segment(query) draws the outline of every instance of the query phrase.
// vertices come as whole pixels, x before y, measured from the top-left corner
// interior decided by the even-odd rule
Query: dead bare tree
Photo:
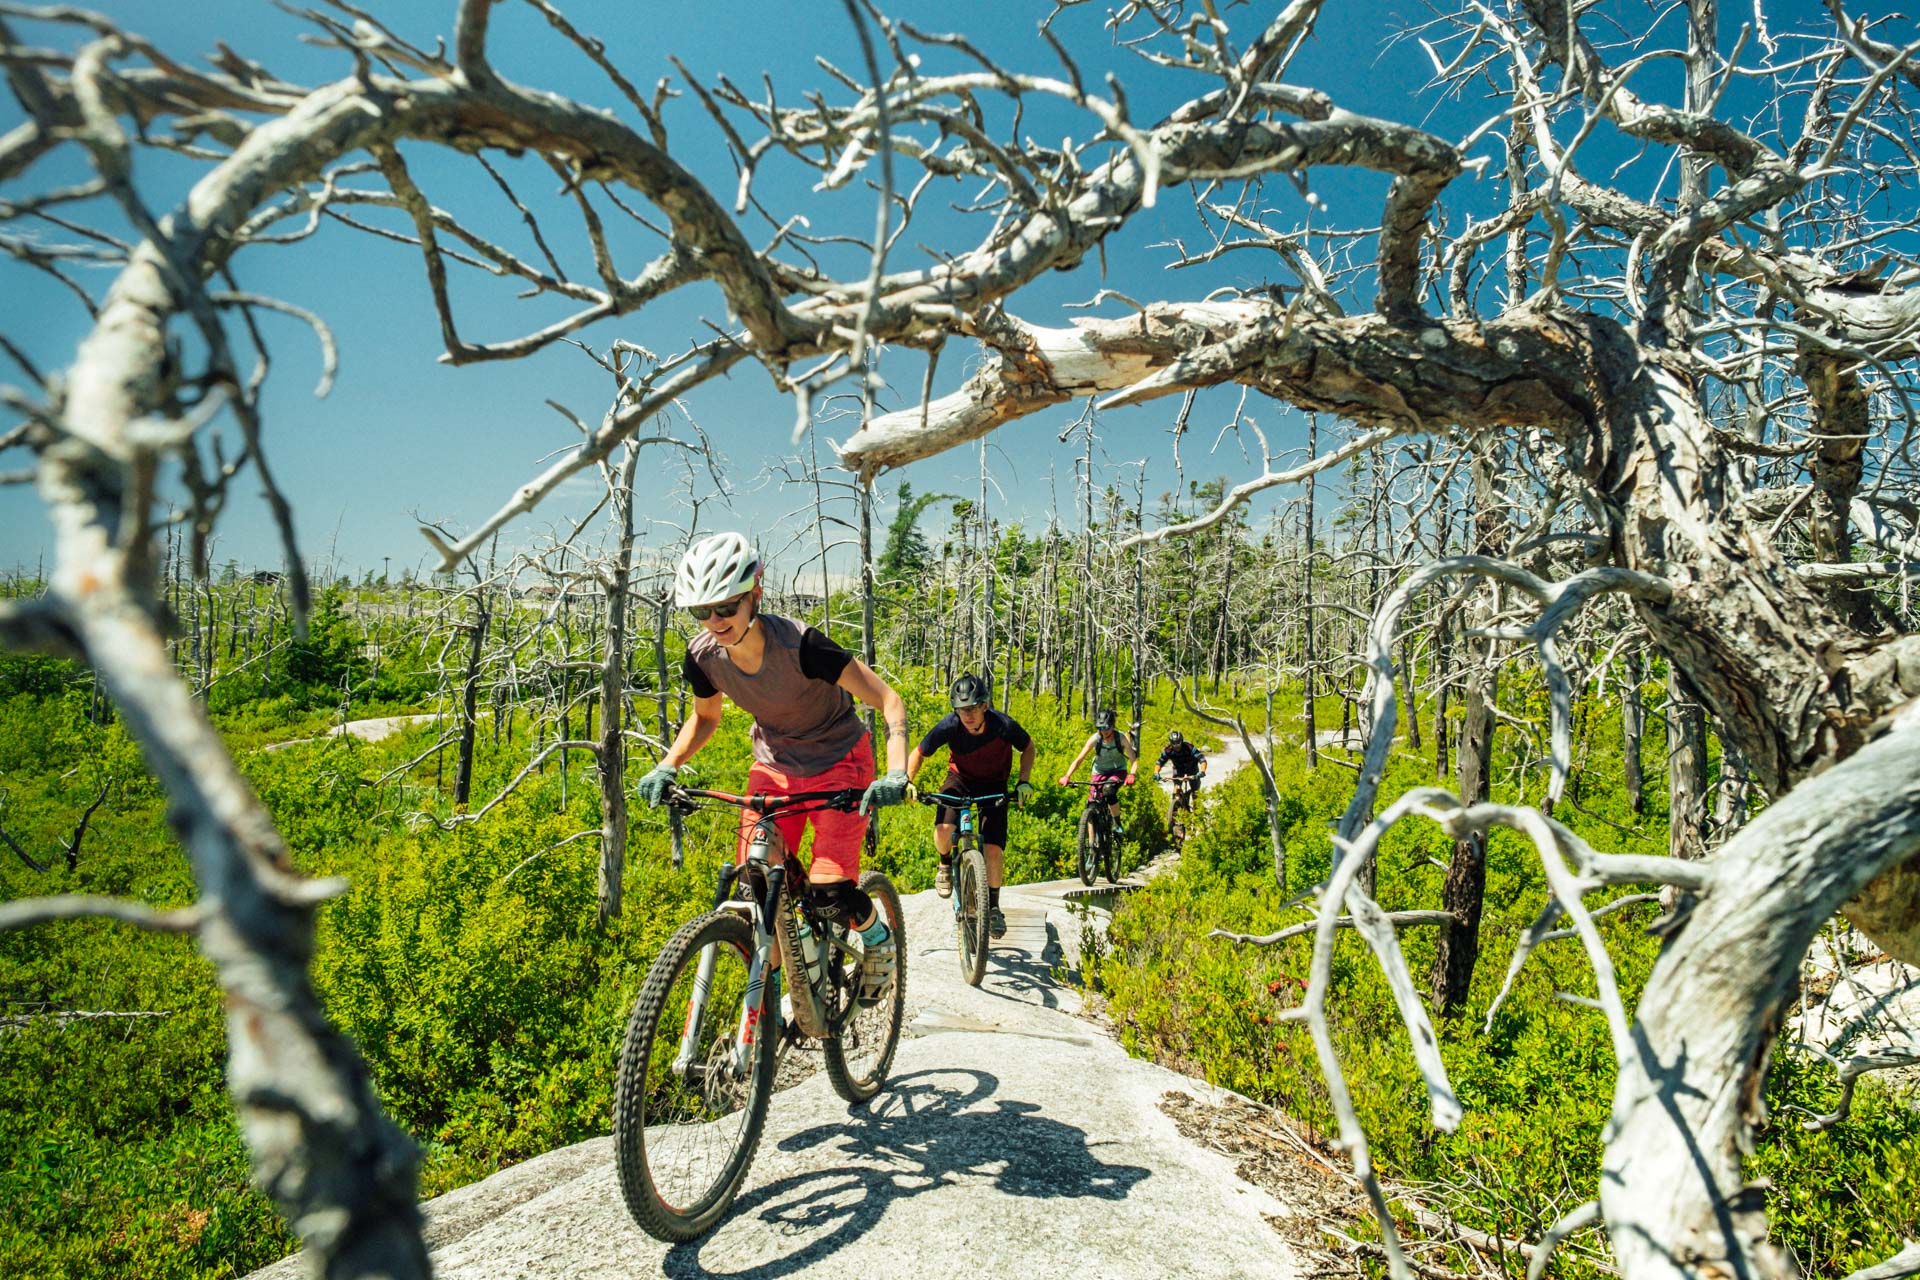
[[[109,778],[103,785],[99,793],[81,813],[70,836],[59,839],[58,843],[68,870],[77,869],[82,843],[92,818],[109,797],[113,786],[113,779]],[[4,826],[0,826],[0,843],[4,843],[23,863],[36,872],[47,873],[51,867],[28,852]],[[5,789],[0,787],[0,815],[4,813],[9,798]]]
[[[566,754],[581,749],[593,759],[600,800],[601,826],[573,834],[535,852],[507,873],[509,878],[537,858],[579,840],[598,839],[600,851],[597,875],[597,920],[603,926],[622,912],[630,816],[624,782],[630,737],[658,751],[666,739],[647,736],[632,713],[635,617],[641,598],[635,589],[635,544],[640,531],[636,513],[636,477],[648,445],[673,445],[713,467],[711,448],[693,424],[697,444],[666,431],[624,443],[615,458],[600,464],[604,494],[569,532],[518,557],[511,576],[537,578],[548,607],[505,658],[483,653],[484,624],[466,624],[472,641],[462,689],[460,763],[453,803],[463,811],[469,802],[473,712],[482,669],[512,665],[522,678],[554,689],[547,716],[556,726],[552,741],[536,741],[530,761],[480,807],[436,822],[443,830],[479,820],[537,775],[556,754],[562,758],[561,803],[566,806]],[[615,380],[615,408],[633,391],[632,350],[594,357]],[[668,590],[654,594],[656,693],[663,700],[667,687],[663,638]],[[567,619],[572,600],[598,598],[597,626],[590,627],[584,648]],[[582,534],[604,511],[606,530],[598,548],[585,543]],[[585,435],[590,429],[557,402],[553,405]],[[582,711],[582,737],[571,736],[574,711]],[[681,855],[679,823],[672,824],[676,866]],[[486,592],[492,577],[476,583],[471,592]]]
[[[1442,904],[1453,920],[1439,931],[1432,971],[1432,986],[1435,1009],[1444,1015],[1458,1014],[1464,1006],[1478,960],[1486,871],[1486,840],[1484,831],[1473,831],[1456,838],[1443,889]],[[1464,803],[1481,803],[1490,800],[1497,679],[1493,640],[1469,641],[1464,647],[1467,674],[1464,682],[1462,715],[1454,745],[1458,764],[1457,789]],[[1497,458],[1476,457],[1472,468],[1473,506],[1473,554],[1486,557],[1500,556],[1506,550],[1508,522],[1496,484]],[[1497,610],[1488,598],[1494,594],[1489,586],[1472,616],[1475,629],[1487,630]]]
[[[604,463],[676,399],[751,359],[793,397],[803,433],[816,399],[849,378],[871,393],[874,351],[978,340],[985,356],[956,392],[863,420],[839,454],[861,481],[1079,397],[1114,408],[1227,383],[1352,425],[1345,441],[1298,467],[1266,466],[1202,514],[1136,536],[1172,539],[1214,527],[1254,492],[1312,477],[1398,437],[1428,436],[1470,453],[1510,447],[1566,498],[1543,531],[1579,537],[1590,565],[1558,581],[1492,557],[1442,560],[1385,595],[1369,642],[1368,751],[1315,938],[1320,959],[1343,908],[1390,969],[1443,1125],[1458,1116],[1391,930],[1359,885],[1380,830],[1414,811],[1434,813],[1461,839],[1499,821],[1528,833],[1601,978],[1621,1070],[1598,1207],[1626,1275],[1785,1275],[1739,1161],[1777,1015],[1809,938],[1837,908],[1897,956],[1920,960],[1919,641],[1902,590],[1914,571],[1908,396],[1920,339],[1920,276],[1901,239],[1912,218],[1875,194],[1916,176],[1901,137],[1919,77],[1913,48],[1829,1],[1830,26],[1783,44],[1759,17],[1736,49],[1662,50],[1663,27],[1624,51],[1595,45],[1576,8],[1540,0],[1468,8],[1425,31],[1443,87],[1497,72],[1507,107],[1461,141],[1341,109],[1333,95],[1285,79],[1324,2],[1291,0],[1244,40],[1212,7],[1144,0],[1112,18],[1150,74],[1188,77],[1194,93],[1158,120],[1137,118],[1118,78],[1097,91],[1050,28],[1057,71],[1000,66],[962,36],[925,32],[849,2],[865,63],[801,105],[689,81],[739,168],[731,207],[674,157],[665,86],[650,99],[545,0],[534,5],[605,74],[632,120],[508,82],[488,60],[492,0],[460,0],[451,46],[426,49],[354,9],[308,15],[353,70],[327,86],[298,86],[232,54],[201,71],[99,17],[72,10],[6,10],[0,44],[26,122],[0,139],[0,179],[17,183],[56,150],[81,152],[95,177],[8,201],[7,222],[106,196],[133,231],[83,250],[118,271],[98,300],[52,255],[32,260],[85,299],[94,327],[57,380],[6,346],[27,380],[0,446],[30,450],[58,546],[45,596],[3,605],[0,638],[91,662],[167,790],[206,905],[164,915],[124,902],[8,903],[7,925],[88,912],[197,931],[230,999],[231,1086],[263,1180],[331,1274],[423,1275],[409,1143],[381,1117],[359,1059],[321,1017],[305,973],[314,903],[336,888],[292,876],[282,842],[169,661],[156,543],[161,462],[182,474],[186,563],[204,578],[208,540],[234,477],[251,467],[281,523],[296,620],[308,594],[284,499],[260,448],[261,312],[291,314],[333,345],[320,318],[231,284],[236,256],[334,221],[416,243],[452,364],[522,357],[700,281],[725,295],[730,324],[659,360],[582,440],[441,553],[448,570],[579,471]],[[1622,593],[1654,651],[1684,676],[1770,806],[1704,862],[1602,858],[1540,814],[1417,792],[1367,822],[1394,722],[1394,623],[1420,586],[1460,574],[1497,578],[1541,611],[1527,631],[1556,690],[1552,796],[1565,781],[1569,735],[1557,635],[1568,614],[1597,593]],[[1137,214],[1190,184],[1214,243],[1186,260],[1259,252],[1294,283],[1157,300],[1057,329],[1012,313],[1025,285],[1120,247]],[[561,177],[597,270],[591,282],[516,255],[428,199],[400,145],[537,155]],[[756,249],[741,218],[760,215],[755,176],[776,163],[801,167],[828,189],[871,178],[879,213],[862,268],[836,277],[794,215]],[[1695,894],[1632,1018],[1620,1010],[1581,891],[1651,880]],[[1305,184],[1333,165],[1391,176],[1377,221],[1295,234],[1256,218],[1262,180]],[[473,267],[574,305],[570,315],[517,337],[477,341],[462,331],[448,268]],[[1675,158],[1694,196],[1588,176],[1576,160],[1595,135]],[[947,184],[966,184],[979,237],[899,265],[920,201]],[[150,207],[128,158],[164,146],[205,170],[172,214]],[[1683,109],[1655,104],[1629,86],[1634,72],[1665,51],[1693,61],[1700,89]],[[604,220],[629,215],[667,241],[653,261],[623,272]],[[1084,117],[1081,143],[1042,146],[1020,128],[1029,102]],[[1736,125],[1722,104],[1735,81],[1806,105]],[[1089,701],[1111,686],[1083,608],[1076,681]],[[1485,182],[1504,212],[1440,229],[1446,202]],[[1363,1135],[1344,1108],[1343,1133],[1371,1187]],[[1324,964],[1305,1008],[1324,1042]],[[16,20],[68,37],[50,47],[15,38]],[[1490,249],[1507,267],[1491,300],[1480,270]],[[219,421],[239,432],[232,455],[204,446]],[[235,321],[260,357],[241,370]],[[1388,1262],[1408,1274],[1388,1227]]]

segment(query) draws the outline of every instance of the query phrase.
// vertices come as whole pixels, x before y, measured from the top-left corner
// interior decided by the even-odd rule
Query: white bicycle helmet
[[[720,602],[742,594],[754,586],[760,567],[760,561],[748,541],[736,531],[710,535],[692,544],[679,562],[675,578],[675,607],[687,607]]]

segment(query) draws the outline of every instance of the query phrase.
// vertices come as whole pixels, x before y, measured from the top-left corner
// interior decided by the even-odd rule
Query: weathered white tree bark
[[[1622,1062],[1600,1187],[1606,1222],[1622,1271],[1632,1276],[1781,1276],[1795,1268],[1768,1243],[1763,1190],[1746,1184],[1741,1167],[1752,1127],[1763,1115],[1764,1076],[1773,1037],[1797,990],[1800,961],[1824,921],[1868,886],[1920,853],[1920,717],[1910,710],[1882,737],[1776,802],[1730,840],[1707,866],[1708,882],[1685,925],[1663,953],[1639,1001],[1634,1056]]]
[[[1546,0],[1463,17],[1454,68],[1509,66],[1507,212],[1447,239],[1429,215],[1476,154],[1416,128],[1354,114],[1284,75],[1322,5],[1294,0],[1240,48],[1222,20],[1208,42],[1156,30],[1206,89],[1156,123],[1135,120],[1119,87],[1099,97],[1070,63],[1064,78],[998,68],[961,41],[887,25],[898,66],[845,105],[756,103],[729,83],[701,100],[726,121],[745,211],[757,164],[774,150],[842,186],[874,156],[986,188],[990,227],[976,243],[891,272],[881,243],[867,272],[845,282],[752,243],[732,214],[670,153],[665,122],[587,39],[555,22],[607,74],[644,126],[506,81],[486,58],[490,0],[461,0],[451,53],[418,49],[376,23],[324,30],[357,60],[352,77],[310,90],[258,74],[203,73],[88,27],[80,52],[10,58],[7,75],[29,119],[0,140],[0,179],[16,180],[62,145],[83,148],[136,240],[63,381],[45,380],[6,447],[33,447],[59,550],[47,600],[0,613],[6,641],[76,651],[94,664],[169,792],[209,913],[195,922],[233,1007],[231,1084],[266,1184],[326,1265],[339,1274],[422,1272],[407,1144],[380,1118],[363,1068],[315,1009],[304,971],[315,893],[291,875],[270,824],[169,664],[154,574],[153,493],[162,462],[179,464],[200,507],[189,542],[197,566],[228,476],[208,479],[193,443],[211,387],[225,388],[292,552],[291,524],[259,450],[258,390],[237,372],[210,280],[245,243],[339,203],[398,210],[411,220],[451,364],[523,357],[698,281],[722,291],[735,327],[657,363],[607,419],[442,555],[448,568],[584,468],[603,464],[666,405],[752,358],[802,407],[882,344],[934,348],[951,336],[982,341],[986,360],[954,394],[874,419],[843,444],[842,463],[864,480],[1081,396],[1115,407],[1229,382],[1357,430],[1301,467],[1265,466],[1198,519],[1137,535],[1142,542],[1208,529],[1257,491],[1311,477],[1401,435],[1520,444],[1565,490],[1593,564],[1558,583],[1496,561],[1450,560],[1389,592],[1369,641],[1369,748],[1316,934],[1318,956],[1345,910],[1388,969],[1441,1123],[1458,1113],[1402,955],[1363,885],[1382,824],[1419,810],[1466,837],[1497,821],[1529,834],[1604,983],[1612,978],[1577,894],[1581,876],[1662,878],[1700,895],[1632,1020],[1608,1006],[1623,1071],[1601,1205],[1627,1275],[1776,1273],[1736,1160],[1793,951],[1837,907],[1896,956],[1920,960],[1920,878],[1911,777],[1898,763],[1920,683],[1920,637],[1894,631],[1861,583],[1909,574],[1903,549],[1881,564],[1849,564],[1855,501],[1888,423],[1867,387],[1920,354],[1920,291],[1862,258],[1883,236],[1848,201],[1888,174],[1907,182],[1912,156],[1885,142],[1890,96],[1920,86],[1914,54],[1841,15],[1815,55],[1806,127],[1769,141],[1715,118],[1713,4],[1696,0],[1684,109],[1643,100],[1580,28],[1580,11]],[[1652,645],[1688,682],[1773,806],[1710,863],[1656,868],[1589,857],[1544,817],[1425,793],[1368,822],[1393,726],[1393,620],[1419,585],[1454,572],[1496,577],[1541,609],[1531,632],[1554,696],[1552,799],[1569,772],[1568,682],[1556,648],[1559,625],[1596,592],[1623,591]],[[1294,238],[1236,212],[1230,219],[1299,284],[1139,307],[1056,329],[1010,315],[1007,301],[1042,275],[1100,254],[1137,213],[1182,186],[1309,174],[1334,165],[1391,175],[1372,235],[1371,310]],[[587,284],[520,260],[433,207],[406,167],[398,143],[545,154],[577,194],[598,280]],[[470,259],[577,309],[517,339],[463,337],[446,278],[454,241]],[[1677,209],[1584,178],[1563,138],[1569,110],[1639,146],[1670,148],[1687,180]],[[229,148],[166,218],[143,207],[127,160],[136,146],[185,116]],[[1753,387],[1793,380],[1820,433],[1784,442],[1730,429],[1709,411],[1713,381]],[[1081,151],[992,138],[979,99],[1041,97],[1086,114],[1097,138]],[[664,221],[671,244],[635,274],[623,274],[586,190],[601,183],[648,202]],[[1084,591],[1077,651],[1050,632],[1052,679],[1094,698],[1109,685]],[[1753,459],[1803,460],[1807,499],[1762,514]],[[1476,304],[1476,258],[1504,243],[1510,295],[1491,316]],[[359,190],[331,165],[366,155],[387,189]],[[1591,303],[1593,260],[1614,264],[1606,298]],[[913,66],[907,47],[951,57],[961,70]],[[1803,531],[1813,562],[1794,563],[1781,526]],[[618,713],[602,668],[602,744]],[[1444,267],[1451,315],[1428,315]],[[189,326],[204,355],[175,358]],[[93,24],[61,9],[32,21]]]

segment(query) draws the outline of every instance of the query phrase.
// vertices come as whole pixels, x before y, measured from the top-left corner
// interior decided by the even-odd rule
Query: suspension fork
[[[960,869],[963,864],[962,855],[975,844],[971,808],[962,808],[953,852],[954,880],[952,899],[954,915],[958,918],[961,914]]]
[[[764,1012],[766,983],[771,962],[773,940],[772,923],[780,909],[785,873],[785,867],[771,867],[766,871],[766,902],[753,921],[756,943],[750,964],[748,981],[733,1053],[735,1069],[743,1078],[751,1069],[753,1047]]]
[[[770,911],[777,907],[784,868],[767,868],[765,903],[753,899],[750,923],[756,936],[734,1055],[736,1070],[744,1072],[749,1064],[752,1038],[761,1016],[766,979],[770,958]],[[682,1035],[671,1069],[676,1076],[685,1077],[698,1051],[697,1032],[709,1002],[718,953],[718,943],[704,947],[698,962]],[[729,899],[733,886],[745,868],[735,863],[722,868],[716,878],[715,909]],[[749,849],[748,862],[767,867],[765,836],[759,833]]]
[[[718,909],[730,898],[733,886],[743,869],[738,863],[730,863],[720,869],[716,878],[716,887],[714,899],[714,909]]]

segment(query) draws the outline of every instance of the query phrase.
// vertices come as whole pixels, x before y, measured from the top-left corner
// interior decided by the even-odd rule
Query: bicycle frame
[[[973,807],[969,805],[959,809],[954,853],[959,853],[973,846],[976,840],[973,816]],[[961,894],[955,891],[951,899],[953,912],[956,917],[960,915],[962,907]]]
[[[956,808],[958,812],[955,849],[956,853],[966,847],[966,842],[975,840],[974,811],[979,805],[1008,799],[1008,794],[1003,792],[992,795],[965,797],[954,796],[942,793],[929,793],[921,796],[922,803],[937,807]],[[961,910],[961,896],[957,893],[952,898],[953,912],[957,918]]]
[[[748,866],[756,866],[763,873],[765,904],[756,895],[747,898],[748,916],[755,940],[739,1027],[733,1046],[733,1067],[742,1074],[748,1070],[753,1039],[761,1014],[768,971],[771,966],[773,938],[772,923],[785,882],[784,845],[776,827],[763,815],[756,828],[746,864],[730,864],[719,873],[715,905],[716,910],[730,899],[733,884]],[[684,1078],[696,1053],[696,1031],[704,1016],[711,993],[712,977],[717,964],[717,950],[711,945],[704,950],[699,961],[679,1048],[670,1067],[675,1075]],[[781,847],[778,862],[770,854],[776,841]]]
[[[773,819],[776,812],[827,799],[844,801],[849,792],[802,793],[785,797],[741,796],[720,792],[682,789],[679,803],[691,811],[690,799],[713,798],[757,811],[758,815],[744,861],[726,864],[717,875],[714,910],[723,910],[732,899],[733,886],[746,874],[749,893],[744,903],[755,941],[739,1025],[732,1050],[733,1069],[744,1074],[748,1070],[773,953],[776,927],[789,867],[800,870]],[[718,951],[711,945],[700,955],[681,1039],[670,1070],[683,1079],[694,1064],[697,1034],[710,998]],[[795,1001],[807,1001],[814,1025],[825,1025],[825,993],[816,990],[804,956],[782,956]],[[818,944],[852,951],[813,921],[808,912],[808,925]],[[799,981],[790,976],[795,962],[799,962]],[[822,965],[823,980],[830,966]]]
[[[1118,801],[1119,789],[1124,783],[1110,779],[1100,784],[1097,793],[1092,786],[1093,779],[1070,779],[1069,785],[1089,787],[1089,794],[1082,811],[1091,815],[1103,845],[1112,839],[1112,817],[1108,807]]]

